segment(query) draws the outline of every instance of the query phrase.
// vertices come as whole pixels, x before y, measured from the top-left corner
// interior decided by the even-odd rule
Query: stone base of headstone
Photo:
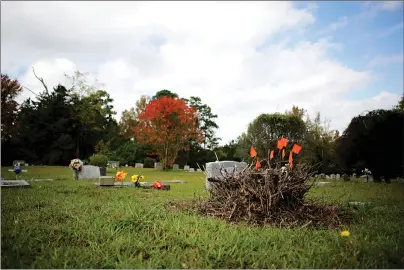
[[[113,186],[115,183],[115,178],[112,176],[101,176],[100,179],[100,186]]]

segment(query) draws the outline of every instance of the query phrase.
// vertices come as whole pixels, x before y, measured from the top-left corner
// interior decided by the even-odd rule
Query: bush
[[[148,158],[148,157],[144,159],[144,168],[154,168],[154,164],[156,161],[156,159],[150,158]]]
[[[108,160],[106,156],[105,155],[97,154],[93,154],[89,159],[89,164],[94,166],[103,167],[107,167]]]

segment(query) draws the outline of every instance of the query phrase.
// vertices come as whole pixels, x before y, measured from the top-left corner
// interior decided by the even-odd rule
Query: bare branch
[[[43,79],[43,78],[38,77],[36,73],[35,72],[34,67],[32,67],[33,72],[35,77],[41,82],[45,89],[48,94],[48,88]]]

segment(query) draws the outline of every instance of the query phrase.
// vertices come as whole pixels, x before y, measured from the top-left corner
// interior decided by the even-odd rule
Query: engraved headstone
[[[222,161],[218,162],[214,162],[206,163],[206,171],[205,169],[206,175],[205,186],[207,190],[210,190],[215,185],[209,181],[208,182],[208,178],[219,178],[223,177],[223,174],[228,173],[239,172],[245,169],[248,165],[248,164],[244,162],[228,161]]]
[[[143,168],[144,166],[144,164],[142,163],[136,163],[135,166],[135,168]]]
[[[185,171],[187,171],[191,168],[190,167],[189,165],[185,165],[184,168]]]
[[[78,175],[78,179],[80,180],[95,179],[99,179],[101,175],[100,174],[100,170],[98,166],[87,165],[83,165],[82,169],[79,171]],[[73,178],[74,176],[74,171],[73,173]]]
[[[30,187],[30,185],[27,181],[23,180],[0,180],[1,187],[3,188],[8,187]]]
[[[179,169],[179,165],[177,164],[173,164],[173,170],[178,170]]]

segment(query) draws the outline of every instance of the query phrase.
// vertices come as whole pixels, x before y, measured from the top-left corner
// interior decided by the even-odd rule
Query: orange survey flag
[[[282,152],[282,159],[284,159],[285,155],[285,149],[283,149]]]
[[[283,148],[287,146],[288,140],[289,139],[284,138],[283,136],[282,138],[278,140],[277,144],[277,148],[280,150]]]
[[[293,153],[298,154],[299,154],[300,150],[301,151],[302,148],[303,147],[297,144],[294,144],[292,150]]]
[[[253,157],[257,156],[257,153],[254,147],[252,145],[250,151],[250,156]]]
[[[290,168],[293,168],[293,152],[291,151],[289,155],[289,164]]]
[[[255,167],[257,171],[261,166],[261,164],[258,159],[257,159]]]
[[[270,153],[270,160],[272,160],[274,156],[274,151],[273,149]]]

